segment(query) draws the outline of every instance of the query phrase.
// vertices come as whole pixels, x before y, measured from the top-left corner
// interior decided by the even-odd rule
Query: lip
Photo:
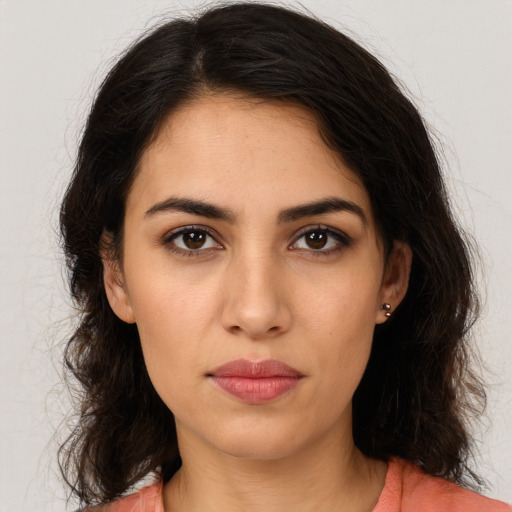
[[[262,404],[276,399],[296,387],[304,375],[297,370],[277,360],[266,360],[255,362],[243,359],[239,359],[225,363],[207,376],[225,392],[249,404]]]

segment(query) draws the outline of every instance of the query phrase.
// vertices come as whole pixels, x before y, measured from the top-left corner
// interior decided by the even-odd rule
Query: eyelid
[[[294,236],[293,241],[289,245],[289,249],[303,237],[309,233],[318,230],[325,231],[329,236],[333,236],[340,244],[343,247],[348,247],[353,244],[353,239],[343,231],[326,225],[318,224],[302,227]],[[296,249],[318,254],[333,252],[340,249],[340,247],[325,250],[321,249],[316,250],[314,249]]]
[[[213,239],[218,246],[224,248],[224,244],[218,240],[221,238],[216,231],[207,226],[194,224],[187,225],[176,228],[169,231],[163,236],[161,240],[162,244],[174,252],[187,255],[199,255],[202,253],[206,253],[213,248],[190,250],[183,249],[172,243],[174,239],[185,233],[192,231],[200,231],[205,233]],[[214,249],[220,248],[218,247]]]
[[[184,225],[173,229],[168,231],[161,239],[168,240],[172,238],[172,237],[184,232],[197,230],[198,231],[203,231],[207,233],[215,239],[220,238],[216,231],[209,227],[204,225],[196,224],[187,224],[189,225]]]
[[[217,232],[208,226],[202,225],[192,224],[179,227],[168,231],[161,239],[162,244],[172,251],[182,255],[191,256],[189,255],[198,256],[203,255],[213,250],[224,249],[224,243],[218,240],[222,239]],[[292,250],[302,251],[317,255],[332,253],[350,246],[353,242],[352,238],[344,232],[336,228],[330,226],[319,224],[314,224],[302,228],[293,235],[293,240],[287,247]],[[181,235],[191,231],[198,231],[206,233],[219,246],[215,247],[192,249],[184,249],[173,244],[173,240]],[[315,231],[324,231],[329,237],[333,237],[338,243],[335,247],[326,249],[300,248],[292,248],[298,241],[306,235]]]

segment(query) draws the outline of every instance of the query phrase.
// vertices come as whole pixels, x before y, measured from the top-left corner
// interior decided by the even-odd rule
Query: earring
[[[393,314],[389,311],[391,310],[391,305],[388,303],[383,303],[381,307],[382,310],[385,311],[385,316],[389,318]]]

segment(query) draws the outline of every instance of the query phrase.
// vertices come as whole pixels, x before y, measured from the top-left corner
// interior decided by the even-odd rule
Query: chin
[[[260,461],[281,459],[291,456],[304,445],[308,445],[308,439],[302,437],[296,428],[286,428],[283,424],[277,425],[255,426],[251,427],[240,425],[228,427],[217,433],[214,438],[210,438],[209,443],[219,450],[233,457],[243,459],[262,460]]]

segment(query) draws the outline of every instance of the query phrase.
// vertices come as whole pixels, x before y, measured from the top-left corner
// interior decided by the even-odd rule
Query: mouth
[[[304,376],[303,374],[291,367],[277,360],[266,360],[254,362],[243,359],[239,359],[226,363],[207,375],[215,384],[227,393],[249,404],[262,404],[274,400],[295,388]]]

